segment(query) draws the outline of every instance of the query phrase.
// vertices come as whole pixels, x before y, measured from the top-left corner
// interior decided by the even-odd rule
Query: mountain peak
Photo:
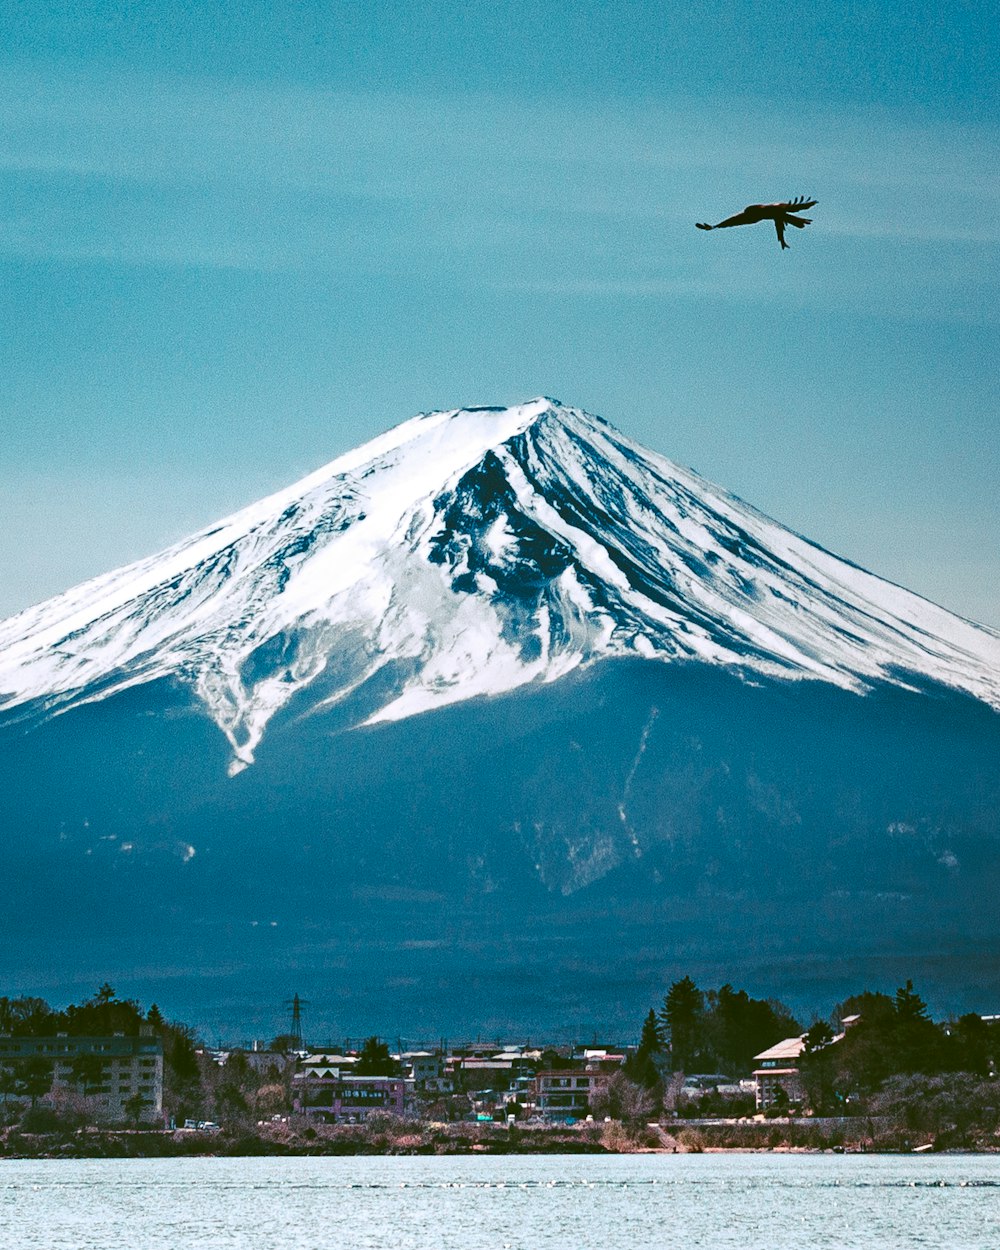
[[[825,552],[693,474],[638,446],[601,419],[543,396],[512,407],[475,407],[420,414],[293,484],[157,555],[91,581],[0,625],[0,709],[41,716],[164,677],[191,689],[231,742],[234,770],[248,765],[271,717],[293,699],[305,711],[346,704],[379,676],[379,704],[364,703],[368,720],[397,719],[451,702],[557,679],[578,666],[618,656],[707,663],[789,679],[812,678],[862,692],[876,682],[943,683],[1000,707],[1000,638]]]

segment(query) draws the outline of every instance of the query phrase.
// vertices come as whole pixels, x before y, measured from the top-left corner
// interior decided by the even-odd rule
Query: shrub
[[[20,1127],[22,1132],[33,1134],[72,1133],[84,1124],[86,1118],[79,1113],[71,1111],[59,1111],[52,1107],[40,1104],[27,1110],[21,1120]]]
[[[702,1153],[706,1145],[706,1139],[703,1133],[697,1129],[686,1127],[677,1134],[677,1140],[687,1153]]]
[[[935,1076],[916,1075],[891,1077],[868,1101],[869,1110],[883,1122],[879,1140],[906,1143],[917,1140],[932,1141],[940,1147],[972,1147],[995,1135],[1000,1127],[1000,1083],[967,1073],[954,1073]]]
[[[621,1122],[612,1120],[604,1124],[601,1130],[600,1138],[601,1144],[605,1150],[614,1153],[633,1153],[646,1143],[640,1139],[640,1134],[631,1126]]]

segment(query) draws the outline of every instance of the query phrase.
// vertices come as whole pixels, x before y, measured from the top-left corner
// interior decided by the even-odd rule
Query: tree
[[[803,1036],[805,1045],[803,1053],[808,1054],[817,1051],[830,1044],[834,1037],[833,1030],[827,1021],[820,1019],[814,1022]]]
[[[688,975],[669,986],[659,1018],[663,1030],[663,1034],[669,1046],[672,1067],[676,1071],[692,1071],[694,1062],[700,1051],[704,1009],[704,996]]]
[[[898,1075],[940,1072],[955,1068],[961,1048],[930,1020],[925,1002],[908,980],[893,997],[867,992],[849,999],[837,1009],[836,1016],[840,1021],[855,1015],[860,1017],[847,1028],[842,1038],[818,1047],[808,1047],[801,1061],[803,1079],[814,1107],[831,1107],[851,1099],[866,1100],[889,1078]]]
[[[164,1022],[157,1030],[161,1037],[164,1050],[163,1085],[163,1106],[165,1111],[180,1121],[186,1118],[200,1118],[204,1108],[204,1094],[201,1068],[193,1035],[188,1026],[172,1022]]]
[[[970,1013],[963,1016],[951,1026],[950,1038],[951,1061],[948,1066],[953,1070],[972,1073],[987,1078],[993,1070],[994,1045],[990,1027],[978,1014]]]
[[[141,1094],[135,1092],[125,1100],[122,1105],[128,1119],[132,1122],[133,1128],[138,1128],[142,1117],[142,1113],[147,1103]]]
[[[630,1080],[621,1069],[613,1075],[607,1085],[595,1092],[590,1105],[595,1116],[606,1117],[629,1124],[645,1123],[656,1109],[659,1101],[650,1090]]]
[[[21,1036],[40,1035],[59,1031],[50,1025],[55,1016],[44,999],[33,997],[23,997],[18,999],[0,998],[0,1033]]]
[[[225,1080],[215,1091],[214,1100],[219,1121],[230,1127],[245,1127],[250,1120],[250,1109],[247,1094],[237,1083]]]
[[[99,1036],[120,1033],[130,1036],[139,1035],[145,1018],[137,1002],[118,999],[114,990],[108,983],[103,983],[92,997],[84,1003],[67,1007],[64,1012],[57,1013],[52,1022],[56,1027],[50,1031],[66,1032],[72,1035]]]
[[[788,1116],[790,1107],[790,1100],[788,1092],[784,1086],[779,1083],[772,1094],[770,1104],[765,1111],[765,1115],[773,1117]]]
[[[253,1097],[253,1105],[258,1114],[277,1114],[291,1109],[291,1103],[288,1091],[283,1084],[275,1082],[262,1085],[258,1088]]]
[[[105,1006],[112,1002],[116,997],[116,993],[112,986],[108,983],[104,982],[99,987],[91,1001],[94,1006]]]
[[[623,1066],[623,1070],[629,1079],[654,1093],[655,1101],[659,1102],[662,1095],[662,1079],[659,1065],[663,1058],[663,1039],[655,1011],[651,1008],[644,1022],[638,1048],[634,1054],[630,1055]]]
[[[834,1039],[833,1029],[825,1020],[816,1020],[804,1036],[805,1046],[799,1061],[800,1072],[807,1103],[816,1113],[832,1113],[842,1110],[842,1098],[837,1089],[838,1063],[836,1048],[831,1045]]]
[[[728,1073],[734,1075],[750,1072],[755,1054],[783,1039],[800,1033],[800,1026],[787,1008],[775,1000],[756,999],[727,983],[718,990],[700,991],[689,976],[670,985],[659,1019],[663,1031],[669,1041],[672,1070]]]
[[[991,1146],[1000,1123],[995,1085],[967,1073],[896,1076],[890,1078],[872,1098],[870,1108],[874,1114],[888,1118],[891,1122],[890,1133],[896,1138],[912,1142],[915,1137],[929,1136],[939,1148],[953,1147],[978,1148]]]
[[[895,996],[895,1015],[891,1032],[894,1054],[891,1070],[895,1073],[928,1073],[941,1070],[942,1064],[942,1034],[930,1019],[926,1004],[919,994],[915,991],[911,979],[898,989]]]
[[[752,1069],[754,1056],[777,1042],[800,1033],[800,1026],[785,1006],[777,1001],[751,998],[745,990],[736,990],[728,983],[715,992],[705,994],[705,1049],[710,1069],[732,1074],[747,1073]]]
[[[86,1097],[102,1084],[105,1071],[105,1062],[99,1055],[92,1053],[81,1053],[74,1056],[71,1062],[70,1069],[71,1077],[74,1083],[79,1086],[81,1093]]]
[[[38,1097],[48,1093],[51,1088],[53,1075],[53,1063],[42,1057],[30,1057],[21,1062],[18,1069],[18,1077],[17,1092],[31,1099],[31,1106],[33,1110]]]
[[[18,1089],[18,1079],[17,1074],[13,1067],[4,1065],[0,1065],[0,1095],[2,1095],[4,1104],[6,1105],[9,1095],[16,1093]]]
[[[372,1036],[365,1040],[361,1049],[358,1062],[355,1066],[354,1070],[356,1074],[370,1076],[393,1076],[398,1074],[399,1065],[392,1059],[387,1045],[380,1042],[378,1036]]]
[[[890,1017],[895,1008],[894,1000],[886,994],[867,990],[849,997],[837,1006],[834,1011],[834,1017],[838,1030],[843,1028],[843,1021],[853,1016],[859,1016],[869,1024],[876,1021],[884,1021]]]

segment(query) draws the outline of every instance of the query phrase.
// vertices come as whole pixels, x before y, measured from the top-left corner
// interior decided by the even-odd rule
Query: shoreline
[[[431,1156],[446,1157],[486,1155],[593,1155],[772,1154],[795,1155],[839,1154],[844,1155],[954,1154],[991,1156],[1000,1153],[1000,1143],[953,1144],[924,1140],[873,1143],[862,1140],[834,1144],[777,1139],[771,1127],[772,1140],[727,1145],[706,1140],[703,1128],[696,1138],[680,1129],[675,1136],[663,1126],[624,1126],[617,1122],[610,1125],[513,1127],[508,1126],[409,1124],[404,1122],[373,1133],[360,1126],[322,1126],[321,1130],[205,1134],[187,1131],[95,1129],[67,1133],[27,1134],[12,1129],[0,1134],[0,1160],[166,1158]]]

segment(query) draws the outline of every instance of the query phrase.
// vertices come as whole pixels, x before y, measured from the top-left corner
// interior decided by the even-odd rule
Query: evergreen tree
[[[398,1064],[392,1059],[387,1045],[380,1042],[378,1036],[371,1036],[364,1042],[354,1071],[359,1075],[384,1076],[393,1076],[398,1074]]]
[[[912,981],[908,979],[905,985],[897,989],[895,997],[895,1009],[897,1017],[902,1023],[911,1024],[930,1021],[926,1004],[921,997],[914,989]]]
[[[192,1031],[189,1027],[175,1022],[165,1022],[156,1029],[162,1040],[164,1051],[163,1086],[163,1106],[165,1111],[180,1121],[186,1118],[198,1118],[204,1109],[205,1095],[203,1087],[202,1072]]]
[[[664,1044],[658,1020],[654,1010],[650,1009],[644,1022],[638,1048],[635,1053],[628,1058],[623,1066],[623,1070],[627,1078],[633,1082],[653,1091],[659,1090],[662,1085],[660,1065],[664,1057]]]
[[[669,986],[659,1018],[667,1044],[670,1049],[670,1060],[673,1070],[689,1072],[695,1070],[694,1064],[701,1051],[704,1009],[704,995],[688,975]]]
[[[91,998],[82,1004],[68,1006],[64,1012],[57,1013],[53,1020],[56,1030],[74,1035],[105,1036],[120,1033],[130,1036],[139,1035],[144,1019],[142,1011],[136,1001],[118,999],[114,990],[108,983],[103,983]]]
[[[804,1035],[805,1046],[804,1054],[812,1053],[828,1045],[833,1041],[834,1033],[827,1021],[820,1019],[813,1023]]]
[[[655,1011],[651,1007],[644,1021],[637,1053],[652,1056],[663,1052],[664,1040]]]
[[[955,1071],[972,1073],[987,1078],[993,1070],[993,1057],[994,1053],[993,1034],[989,1025],[978,1014],[970,1013],[963,1016],[950,1027],[950,1068]]]
[[[852,1096],[869,1097],[890,1077],[941,1072],[955,1066],[959,1056],[959,1048],[929,1017],[926,1003],[914,989],[912,981],[907,981],[893,997],[867,992],[847,1000],[836,1013],[840,1020],[855,1015],[861,1017],[848,1027],[842,1039],[804,1054],[801,1063],[805,1083],[815,1106],[843,1101]]]
[[[730,984],[724,984],[719,991],[706,993],[705,1024],[706,1057],[710,1068],[730,1075],[746,1073],[752,1069],[754,1056],[777,1042],[800,1033],[799,1024],[784,1005],[775,1001],[754,999],[743,990],[736,991]]]
[[[53,1063],[43,1057],[30,1057],[20,1062],[17,1071],[18,1080],[16,1092],[31,1099],[31,1106],[33,1110],[38,1097],[48,1093],[52,1086],[53,1072]]]
[[[943,1056],[943,1038],[939,1029],[931,1022],[925,1002],[913,987],[912,981],[908,980],[904,986],[897,989],[895,997],[895,1017],[893,1024],[891,1042],[895,1051],[891,1070],[896,1073],[929,1073],[941,1070]]]

